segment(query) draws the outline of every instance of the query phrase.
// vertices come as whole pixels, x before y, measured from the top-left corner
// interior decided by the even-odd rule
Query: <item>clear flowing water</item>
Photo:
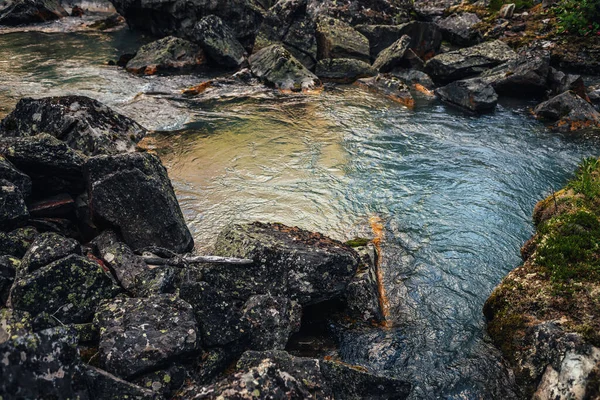
[[[494,115],[470,117],[435,102],[419,101],[414,112],[353,86],[329,88],[319,96],[284,96],[265,89],[232,85],[210,89],[198,98],[184,98],[181,89],[207,79],[202,74],[150,78],[136,77],[104,63],[148,40],[123,30],[109,34],[23,32],[0,34],[0,114],[7,114],[20,97],[75,94],[92,96],[156,131],[153,143],[167,166],[199,251],[208,251],[217,233],[228,223],[258,220],[280,222],[322,232],[341,240],[359,236],[373,237],[370,221],[380,219],[384,225],[383,260],[384,283],[390,302],[391,327],[350,333],[341,337],[341,355],[346,362],[365,365],[375,371],[408,379],[415,384],[413,398],[489,399],[513,397],[512,384],[497,352],[487,341],[481,306],[506,273],[519,264],[519,247],[532,234],[531,213],[535,202],[564,184],[582,157],[594,154],[596,144],[553,134],[527,116],[527,104],[503,104]]]

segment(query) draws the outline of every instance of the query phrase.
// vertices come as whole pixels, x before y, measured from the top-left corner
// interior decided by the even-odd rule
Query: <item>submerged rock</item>
[[[311,72],[307,69],[296,59],[282,45],[272,45],[262,49],[250,56],[249,61],[252,73],[267,85],[285,91],[308,91],[318,89],[322,86],[320,80]]]
[[[441,30],[445,39],[452,43],[462,46],[468,46],[473,45],[481,41],[481,36],[478,31],[474,27],[481,22],[477,14],[465,12],[466,13],[452,14],[436,23]]]
[[[10,0],[5,2],[0,10],[0,25],[6,25],[11,26],[45,22],[62,18],[68,16],[66,10],[60,5],[60,1],[56,0]]]
[[[329,17],[323,17],[318,18],[316,31],[318,48],[318,59],[337,58],[353,58],[368,62],[370,61],[370,51],[368,39],[345,22]]]
[[[479,78],[471,79],[453,82],[443,87],[436,89],[435,93],[445,102],[476,113],[481,113],[493,111],[497,103],[498,97],[492,86]]]
[[[214,15],[210,15],[201,19],[196,25],[194,29],[195,41],[201,45],[208,56],[215,64],[228,68],[237,69],[245,62],[245,49],[238,41],[229,27],[218,17]]]
[[[120,298],[107,302],[99,306],[95,318],[95,322],[100,328],[99,358],[106,370],[124,378],[128,378],[140,373],[156,369],[168,361],[181,358],[199,351],[197,340],[197,327],[192,308],[188,303],[173,295],[157,295],[146,298]]]
[[[567,91],[555,97],[536,106],[534,110],[534,115],[538,118],[552,122],[551,128],[561,132],[570,132],[582,130],[591,130],[600,129],[600,113],[595,110],[593,106],[573,92]]]
[[[328,59],[320,60],[317,64],[315,74],[321,79],[325,81],[329,81],[341,83],[351,83],[358,79],[377,75],[377,71],[369,64],[363,61],[352,59],[346,59],[338,58],[336,59]]]
[[[0,230],[11,230],[24,224],[29,218],[29,213],[25,203],[24,197],[19,188],[12,183],[0,178]]]
[[[206,61],[204,53],[198,45],[183,39],[171,36],[152,42],[141,47],[133,58],[127,62],[126,67],[127,71],[137,74],[153,75],[157,73],[190,69],[199,66],[204,65]]]
[[[15,137],[26,137],[33,136],[43,133],[51,135],[63,142],[73,149],[88,155],[111,154],[134,151],[136,143],[147,134],[146,130],[134,121],[112,110],[104,104],[85,96],[62,96],[58,97],[48,97],[39,99],[25,98],[21,99],[13,111],[0,124],[0,136]]]
[[[91,199],[91,206],[96,220],[118,228],[125,242],[134,250],[152,246],[162,247],[178,253],[190,251],[193,247],[193,239],[186,225],[165,168],[156,156],[146,153],[132,153],[113,156],[98,156],[89,159],[85,166],[85,172]]]
[[[410,108],[414,107],[414,100],[408,86],[400,79],[392,75],[387,74],[383,75],[382,74],[371,78],[360,79],[356,82],[358,85],[382,94],[391,99]]]

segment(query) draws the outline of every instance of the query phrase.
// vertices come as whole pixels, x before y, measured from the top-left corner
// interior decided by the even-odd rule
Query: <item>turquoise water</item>
[[[414,398],[511,398],[512,382],[496,350],[487,341],[481,308],[486,298],[506,273],[519,264],[519,247],[532,235],[531,213],[535,202],[564,185],[583,156],[593,155],[596,144],[551,133],[528,116],[528,103],[501,104],[494,115],[470,117],[438,103],[420,99],[413,111],[353,86],[329,87],[319,96],[284,96],[262,88],[233,85],[212,88],[197,98],[184,98],[179,91],[207,79],[202,74],[145,78],[132,76],[105,63],[149,40],[126,31],[107,34],[22,32],[0,35],[0,113],[7,114],[20,97],[70,94],[93,96],[156,131],[149,146],[156,148],[169,170],[183,210],[201,253],[209,250],[216,234],[228,223],[257,220],[274,221],[319,231],[341,240],[359,236],[373,237],[370,221],[378,218],[384,226],[383,259],[384,284],[390,301],[391,328],[349,333],[341,337],[341,357],[348,362],[364,365],[376,371],[408,379],[415,384]]]

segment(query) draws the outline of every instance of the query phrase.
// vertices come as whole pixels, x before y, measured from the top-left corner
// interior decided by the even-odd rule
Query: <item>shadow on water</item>
[[[436,103],[418,103],[414,112],[352,86],[331,88],[318,97],[282,96],[261,88],[235,87],[210,90],[197,98],[183,98],[180,90],[207,78],[192,74],[170,77],[136,77],[103,63],[137,47],[144,40],[126,31],[107,34],[75,33],[13,33],[0,36],[0,86],[1,114],[6,114],[20,97],[72,94],[93,96],[153,129],[160,130],[152,139],[169,171],[182,208],[200,251],[209,250],[218,232],[228,223],[258,220],[280,222],[322,232],[342,240],[356,236],[373,237],[370,221],[382,221],[382,280],[389,304],[390,327],[346,334],[340,342],[343,360],[408,379],[415,384],[414,398],[488,399],[512,397],[510,377],[502,366],[498,352],[487,341],[481,307],[495,285],[519,262],[519,246],[532,234],[531,213],[535,202],[564,184],[582,157],[593,154],[591,144],[553,134],[526,115],[528,104],[503,104],[493,115],[469,117]]]

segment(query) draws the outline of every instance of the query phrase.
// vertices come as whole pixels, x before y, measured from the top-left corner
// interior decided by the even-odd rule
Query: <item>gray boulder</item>
[[[414,107],[414,99],[407,85],[400,79],[390,74],[380,74],[375,77],[360,79],[356,82],[357,85],[385,96],[401,104],[410,108]]]
[[[27,251],[21,261],[20,276],[23,276],[51,263],[72,254],[82,255],[81,246],[75,239],[68,238],[56,233],[43,233],[36,237],[36,238]]]
[[[237,69],[244,63],[246,51],[236,38],[232,30],[218,17],[214,15],[203,17],[194,28],[195,42],[200,44],[210,59],[216,64],[226,68]]]
[[[395,68],[400,68],[409,66],[409,62],[406,58],[406,54],[410,47],[411,39],[408,35],[404,35],[389,47],[380,52],[377,58],[373,64],[373,68],[383,73],[389,72]]]
[[[55,20],[68,16],[68,14],[58,0],[10,0],[3,3],[2,9],[0,9],[0,25],[6,25],[11,26],[38,23]]]
[[[567,91],[544,102],[535,107],[533,111],[535,116],[543,120],[551,122],[551,129],[561,132],[566,133],[577,131],[588,131],[600,129],[600,113],[594,109],[592,105],[573,92]]]
[[[321,80],[342,83],[351,83],[358,79],[377,75],[377,71],[369,64],[363,61],[354,59],[346,59],[338,58],[336,59],[328,59],[320,60],[317,64],[315,73]]]
[[[135,56],[127,62],[126,67],[127,71],[137,74],[153,75],[157,73],[187,70],[206,64],[206,58],[201,48],[196,44],[186,40],[171,36],[169,36],[145,45],[140,48]]]
[[[317,21],[317,26],[316,30],[319,59],[336,58],[353,58],[368,62],[370,61],[370,51],[368,39],[348,24],[334,18],[322,16]]]
[[[494,89],[490,84],[479,78],[471,79],[453,82],[443,87],[436,89],[435,93],[439,96],[441,100],[448,103],[466,110],[477,113],[483,113],[493,111],[497,103],[498,97]]]
[[[548,77],[551,69],[550,64],[550,56],[548,52],[540,51],[532,51],[521,54],[516,58],[505,63],[482,73],[482,78],[491,84],[498,94],[502,95],[519,97],[528,96],[539,96],[545,93],[549,85]],[[556,86],[564,84],[559,82]],[[562,80],[558,76],[556,80]]]
[[[462,46],[468,46],[473,45],[481,41],[481,35],[473,28],[481,21],[476,14],[465,12],[466,13],[454,14],[435,22],[442,32],[444,38],[450,42]]]

